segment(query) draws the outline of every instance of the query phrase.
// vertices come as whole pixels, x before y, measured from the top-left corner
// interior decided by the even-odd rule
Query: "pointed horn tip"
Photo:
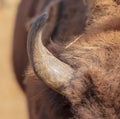
[[[40,19],[46,21],[48,20],[49,16],[50,15],[46,12],[45,12],[41,14],[39,18]]]
[[[48,12],[45,12],[41,15],[44,16],[47,20],[49,16]]]
[[[46,12],[43,13],[39,16],[37,17],[33,23],[31,28],[33,29],[38,28],[39,29],[40,28],[41,29],[46,23],[49,17],[49,14]]]

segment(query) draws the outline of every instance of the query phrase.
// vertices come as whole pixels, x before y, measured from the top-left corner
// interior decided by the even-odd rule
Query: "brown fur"
[[[77,0],[76,3],[74,0],[68,1],[70,0],[34,0],[23,0],[20,5],[18,11],[16,22],[14,37],[13,46],[13,64],[15,73],[18,80],[21,86],[24,87],[22,82],[24,78],[23,73],[24,75],[24,71],[28,64],[27,65],[28,62],[26,46],[27,34],[28,24],[31,24],[32,20],[45,11],[49,12],[50,16],[48,23],[46,26],[43,38],[44,44],[48,44],[49,42],[49,38],[52,37],[52,41],[53,40],[56,42],[60,41],[60,43],[64,42],[72,35],[78,35],[83,32],[83,30],[85,26],[86,17],[85,13],[86,11],[86,7],[81,0]]]
[[[65,0],[63,1],[55,2],[56,7],[54,7],[54,0],[49,4],[39,0],[40,3],[36,5],[36,11],[32,11],[32,17],[42,12],[46,9],[51,13],[50,19],[48,20],[48,24],[44,30],[44,35],[46,34],[45,31],[48,30],[46,37],[42,37],[49,50],[58,58],[69,65],[74,68],[75,72],[75,78],[62,90],[66,90],[67,94],[66,96],[62,96],[62,95],[54,91],[44,84],[34,73],[31,67],[27,68],[25,76],[26,93],[28,98],[28,102],[31,116],[30,114],[31,119],[68,119],[72,118],[77,119],[120,119],[120,89],[119,91],[120,83],[120,21],[120,17],[118,16],[119,8],[119,2],[115,0],[105,0],[101,2],[98,0],[91,0],[91,2],[87,0],[84,1],[80,7],[78,3],[82,0],[72,1]],[[66,45],[75,39],[72,37],[84,33],[81,38],[74,43],[69,47],[65,48]],[[53,43],[49,45],[49,37],[56,43],[53,47]],[[21,38],[26,43],[26,37]],[[96,11],[96,6],[100,7]],[[56,12],[51,10],[52,8],[56,10]],[[103,9],[106,11],[104,15]],[[23,58],[27,56],[22,55]],[[26,62],[23,66],[25,69],[25,66]],[[75,13],[71,12],[75,10]],[[30,12],[31,7],[28,11]],[[109,7],[111,8],[109,12]],[[76,13],[74,17],[72,16]],[[62,43],[62,48],[60,47]],[[105,9],[102,7],[105,6]],[[86,29],[86,31],[83,30]]]

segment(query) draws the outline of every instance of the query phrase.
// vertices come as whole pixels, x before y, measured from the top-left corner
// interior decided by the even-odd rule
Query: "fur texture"
[[[66,89],[68,95],[65,97],[57,93],[50,89],[42,82],[37,78],[31,68],[27,72],[27,77],[26,81],[28,93],[28,98],[31,93],[31,89],[36,90],[37,94],[33,91],[33,95],[35,94],[38,99],[38,104],[33,98],[34,102],[31,101],[30,104],[36,104],[36,107],[40,103],[41,110],[45,110],[46,114],[51,118],[61,118],[66,119],[71,117],[77,119],[94,119],[98,118],[103,119],[120,119],[120,89],[119,91],[120,83],[120,53],[119,55],[120,49],[120,22],[120,18],[115,18],[110,20],[96,28],[96,27],[89,31],[89,30],[75,43],[67,49],[63,50],[58,57],[63,61],[72,66],[76,71],[74,80],[71,81],[69,85]],[[58,102],[61,100],[62,104]],[[55,46],[53,49],[56,51]],[[51,113],[54,116],[50,116]],[[32,109],[35,111],[35,108]],[[94,29],[98,29],[97,31]],[[40,118],[42,118],[41,116],[40,114]]]
[[[28,5],[26,0],[21,4],[20,10],[27,6],[27,12],[22,23],[21,29],[16,26],[15,40],[16,38],[25,49],[24,52],[20,50],[20,57],[14,54],[18,59],[17,61],[17,65],[23,60],[22,66],[21,70],[18,66],[16,66],[18,74],[21,76],[25,70],[25,83],[26,95],[27,95],[31,119],[120,119],[120,89],[119,91],[120,83],[120,18],[118,13],[120,12],[119,0],[75,0],[66,0],[62,1],[50,0],[51,1],[44,0],[44,2],[41,0],[34,2],[31,0]],[[54,91],[44,84],[34,73],[31,67],[27,62],[27,56],[25,51],[26,49],[26,36],[25,27],[23,24],[28,23],[27,21],[30,21],[30,25],[35,16],[43,12],[44,11],[48,11],[50,15],[50,18],[43,32],[43,39],[44,43],[49,50],[59,59],[64,62],[68,64],[75,69],[75,76],[68,86],[67,86],[62,90],[66,90],[68,95],[64,96]],[[69,43],[75,40],[74,36],[82,35],[82,37],[80,38],[68,48],[65,48]],[[18,34],[23,34],[18,38]],[[20,82],[24,77],[20,77]],[[18,18],[20,17],[20,13],[18,13]],[[53,40],[50,43],[50,37]],[[29,68],[25,69],[26,65]],[[19,40],[24,40],[23,42]],[[21,61],[21,56],[23,58]]]

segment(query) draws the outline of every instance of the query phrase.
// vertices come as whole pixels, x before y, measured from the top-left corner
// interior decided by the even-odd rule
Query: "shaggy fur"
[[[26,76],[27,76],[26,82],[27,86],[27,94],[30,99],[29,103],[37,106],[40,105],[39,111],[43,110],[49,117],[46,117],[46,119],[53,118],[51,119],[61,118],[66,119],[72,117],[76,119],[120,119],[120,89],[119,91],[120,84],[120,47],[120,22],[120,18],[115,18],[109,21],[104,24],[94,28],[99,30],[95,31],[93,27],[93,32],[88,30],[79,40],[67,49],[63,50],[58,57],[63,61],[72,66],[76,71],[74,80],[70,82],[69,86],[64,89],[67,93],[66,97],[59,94],[50,89],[42,82],[37,78],[31,68],[27,72]],[[37,91],[33,92],[34,97],[30,96],[31,92],[31,89]],[[39,118],[42,118],[41,114]],[[33,109],[35,112],[35,107]],[[36,101],[36,97],[38,100]],[[56,50],[58,49],[53,49]]]
[[[26,35],[24,23],[32,24],[31,23],[36,16],[44,11],[49,11],[50,17],[48,23],[44,29],[43,34],[43,39],[44,43],[49,50],[59,59],[73,67],[75,71],[75,76],[68,86],[67,86],[62,90],[66,90],[66,97],[54,91],[44,84],[35,74],[30,66],[26,69],[25,73],[25,79],[26,95],[27,95],[31,119],[120,119],[120,89],[119,91],[120,83],[120,23],[119,10],[120,12],[119,0],[67,0],[62,1],[50,0],[49,1],[45,0],[30,1],[24,0],[21,5],[20,9],[26,9],[25,16],[21,26],[19,26],[20,30],[16,25],[17,32],[16,30],[15,39],[17,39],[16,44],[18,44],[17,41],[21,42],[19,46],[25,49],[22,51],[17,50],[18,57],[14,52],[14,57],[17,57],[15,64],[22,66],[15,66],[20,76],[24,72],[25,67],[30,64],[27,64],[26,43]],[[64,48],[76,39],[73,38],[82,34],[82,36],[68,48]],[[50,37],[55,43],[50,43]],[[22,13],[18,13],[19,18]],[[18,20],[16,24],[20,24]],[[20,81],[24,78],[20,77]],[[22,36],[18,37],[18,34]],[[23,42],[19,40],[24,40]],[[21,63],[23,59],[22,65]]]

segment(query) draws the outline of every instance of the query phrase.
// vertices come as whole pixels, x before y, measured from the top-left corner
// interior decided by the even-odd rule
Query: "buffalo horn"
[[[44,13],[36,19],[32,25],[28,34],[27,47],[28,54],[29,60],[33,69],[35,73],[39,78],[43,80],[43,82],[51,88],[57,91],[60,91],[61,88],[64,87],[69,84],[70,81],[73,77],[73,69],[67,64],[63,62],[58,59],[43,45],[42,40],[42,29],[45,24],[46,23],[48,18],[48,14],[46,13]]]

